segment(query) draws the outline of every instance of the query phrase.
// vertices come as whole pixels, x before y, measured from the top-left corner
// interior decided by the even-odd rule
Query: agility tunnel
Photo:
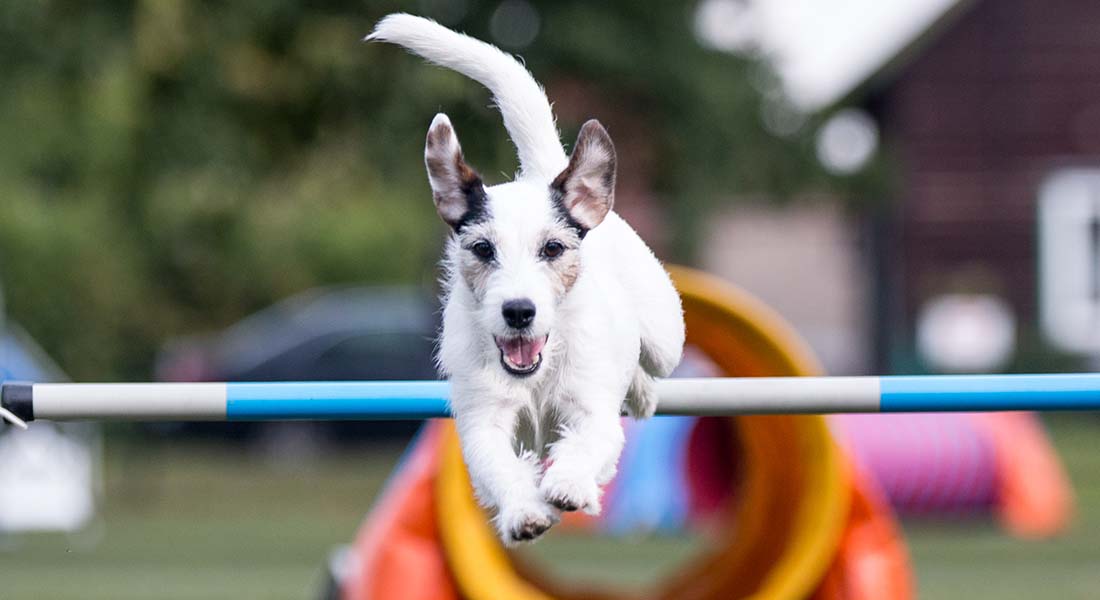
[[[691,560],[647,597],[672,599],[751,598],[763,600],[905,598],[913,596],[911,571],[901,534],[887,505],[869,480],[858,472],[834,443],[823,417],[798,415],[707,417],[716,426],[729,430],[737,444],[738,492],[724,511],[719,546]],[[523,600],[625,598],[625,594],[582,589],[549,578],[501,546],[472,494],[452,422],[440,420],[430,422],[416,439],[359,532],[341,594],[349,600],[470,598]],[[740,290],[699,272],[678,268],[671,271],[683,298],[689,344],[704,353],[726,376],[816,376],[821,370],[808,348],[776,314]]]
[[[962,525],[995,518],[1005,531],[1021,539],[1046,539],[1064,532],[1074,516],[1075,494],[1067,473],[1037,413],[1018,411],[1014,412],[953,412],[890,414],[835,414],[826,416],[832,434],[849,458],[870,476],[899,516]],[[615,481],[605,489],[601,518],[569,523],[613,536],[629,536],[644,533],[665,535],[708,530],[713,519],[737,492],[737,466],[733,434],[714,419],[674,416],[649,421],[625,421],[626,441]],[[688,352],[681,366],[693,377],[710,366]]]
[[[905,415],[831,415],[827,418],[835,437],[848,454],[876,481],[893,508],[902,516],[957,522],[973,517],[982,518],[994,517],[1007,532],[1022,539],[1048,538],[1063,532],[1072,520],[1075,502],[1074,491],[1061,460],[1036,413],[1019,411],[1015,412],[909,414]]]

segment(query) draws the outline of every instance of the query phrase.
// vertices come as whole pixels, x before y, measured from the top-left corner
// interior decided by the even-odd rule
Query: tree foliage
[[[367,46],[360,41],[377,18],[396,10],[420,12],[484,39],[494,39],[489,26],[499,2],[352,3],[257,0],[226,3],[159,0],[76,3],[45,1],[4,3],[0,8],[0,223],[0,268],[9,314],[27,327],[75,378],[89,380],[145,377],[160,340],[177,333],[219,327],[303,287],[336,282],[431,282],[443,230],[432,208],[420,158],[424,133],[433,113],[445,108],[461,133],[466,154],[487,174],[515,170],[513,151],[483,89],[455,74],[423,65],[393,48]],[[802,140],[777,138],[761,127],[761,94],[749,81],[767,77],[764,68],[700,46],[692,34],[692,2],[553,2],[531,2],[540,17],[538,36],[520,53],[541,80],[565,76],[593,84],[609,104],[629,106],[651,122],[658,167],[651,181],[676,227],[681,256],[690,255],[693,223],[735,189],[785,194],[818,177]],[[581,123],[561,122],[568,137]]]

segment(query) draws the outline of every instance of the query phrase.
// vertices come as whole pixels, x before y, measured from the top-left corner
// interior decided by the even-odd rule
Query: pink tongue
[[[504,349],[508,359],[513,365],[523,368],[529,367],[535,363],[539,354],[545,345],[546,338],[532,340],[521,338],[513,338],[504,341]]]

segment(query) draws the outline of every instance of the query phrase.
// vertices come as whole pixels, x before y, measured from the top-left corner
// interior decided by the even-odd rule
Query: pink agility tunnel
[[[857,464],[876,480],[893,507],[901,514],[950,517],[994,513],[1008,531],[1020,537],[1039,538],[1058,534],[1068,523],[1073,513],[1073,490],[1059,458],[1036,415],[1024,412],[1002,413],[948,413],[877,415],[854,414],[829,416],[829,425],[837,439]]]
[[[857,414],[829,419],[830,427],[839,441],[862,466],[875,478],[893,506],[901,513],[923,515],[988,513],[997,501],[996,449],[990,436],[986,435],[979,423],[962,414],[941,413],[936,414],[880,415]]]

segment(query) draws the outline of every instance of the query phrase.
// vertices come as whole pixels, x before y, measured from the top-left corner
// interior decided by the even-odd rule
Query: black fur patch
[[[469,225],[488,221],[490,217],[488,206],[488,198],[480,177],[475,177],[474,179],[463,182],[462,191],[466,199],[466,211],[458,221],[452,225],[455,233],[460,233],[463,228]]]
[[[589,230],[574,219],[564,204],[564,178],[560,176],[551,186],[551,202],[555,211],[563,222],[569,227],[575,230],[579,238],[583,240]]]

